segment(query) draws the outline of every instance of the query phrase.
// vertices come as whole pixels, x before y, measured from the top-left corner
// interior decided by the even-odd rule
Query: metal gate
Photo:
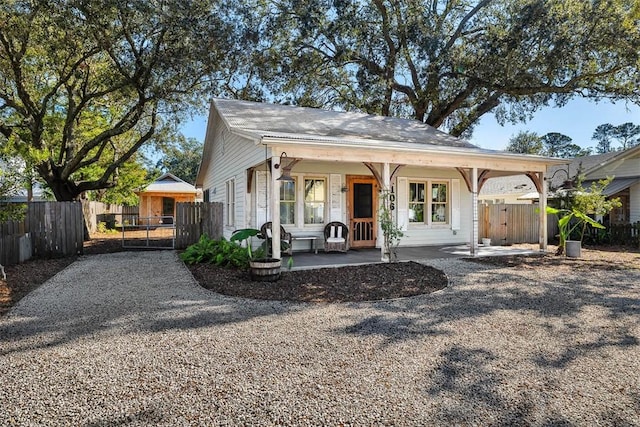
[[[174,216],[167,215],[159,216],[140,217],[136,214],[117,214],[121,217],[119,225],[122,231],[122,247],[128,249],[174,249],[176,240],[176,229]]]

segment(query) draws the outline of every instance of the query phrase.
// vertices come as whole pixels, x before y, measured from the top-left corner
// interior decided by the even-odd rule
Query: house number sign
[[[391,188],[391,192],[389,195],[390,206],[390,210],[393,211],[395,210],[395,201],[396,199],[394,191],[394,187]]]

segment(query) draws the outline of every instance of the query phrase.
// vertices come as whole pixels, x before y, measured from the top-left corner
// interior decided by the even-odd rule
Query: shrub
[[[115,233],[119,232],[115,229],[111,228],[108,227],[106,222],[98,222],[97,227],[97,232],[102,233],[107,233],[107,234],[111,233]]]
[[[223,238],[219,240],[214,240],[203,234],[198,241],[186,248],[184,252],[180,254],[180,258],[187,264],[207,263],[212,263],[219,266],[237,268],[248,268],[250,258],[247,250],[237,243],[228,241]]]

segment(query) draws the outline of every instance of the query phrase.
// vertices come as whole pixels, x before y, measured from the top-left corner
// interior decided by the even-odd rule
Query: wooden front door
[[[350,246],[356,248],[375,247],[376,242],[377,222],[377,202],[378,190],[375,178],[368,176],[347,176],[348,196],[349,227],[350,233]]]

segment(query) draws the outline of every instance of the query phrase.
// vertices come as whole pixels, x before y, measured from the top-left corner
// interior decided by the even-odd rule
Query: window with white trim
[[[280,184],[280,222],[284,225],[295,225],[296,199],[296,180],[293,181],[282,181]]]
[[[450,212],[449,181],[443,181],[433,180],[419,181],[409,181],[408,214],[409,222],[415,224],[442,225],[446,225],[450,223]]]
[[[431,207],[430,212],[432,224],[449,224],[449,210],[448,183],[444,182],[431,182],[430,188],[431,200]]]
[[[321,224],[325,223],[326,186],[326,179],[322,178],[305,178],[304,183],[304,224]]]
[[[425,182],[409,182],[409,222],[424,223],[425,189]]]
[[[226,193],[225,200],[226,226],[235,226],[235,203],[236,199],[235,188],[235,179],[231,179],[225,182]]]

